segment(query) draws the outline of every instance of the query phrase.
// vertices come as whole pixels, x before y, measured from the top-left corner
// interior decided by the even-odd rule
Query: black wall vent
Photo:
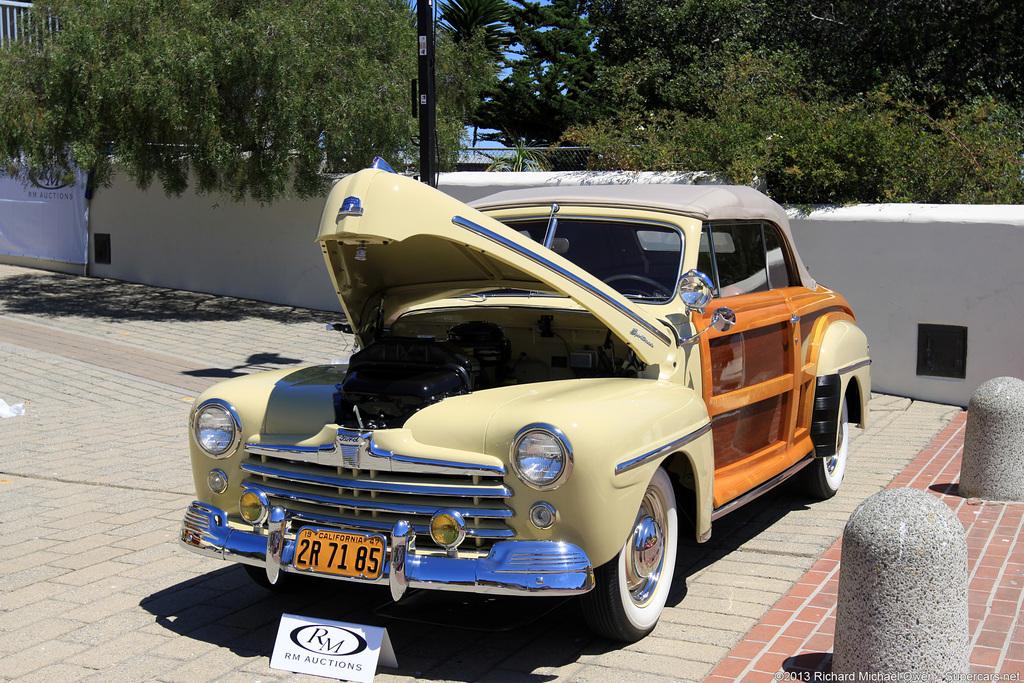
[[[111,245],[110,234],[101,233],[93,234],[94,254],[94,263],[99,264],[111,264]]]
[[[967,344],[968,328],[964,326],[918,323],[918,334],[917,375],[964,379],[966,375]]]

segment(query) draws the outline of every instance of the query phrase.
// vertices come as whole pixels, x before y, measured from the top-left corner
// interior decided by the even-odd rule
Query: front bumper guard
[[[563,542],[515,540],[495,543],[487,557],[471,558],[416,554],[415,534],[409,523],[399,520],[392,528],[383,576],[375,581],[317,574],[326,578],[378,584],[388,583],[394,600],[400,599],[408,587],[497,594],[571,595],[585,593],[594,587],[593,569],[586,554],[575,545]],[[292,565],[296,540],[286,538],[287,514],[283,508],[275,507],[271,511],[267,536],[231,527],[225,511],[195,500],[186,511],[179,538],[180,543],[190,550],[211,557],[265,567],[270,582],[275,584],[281,572],[297,572]]]

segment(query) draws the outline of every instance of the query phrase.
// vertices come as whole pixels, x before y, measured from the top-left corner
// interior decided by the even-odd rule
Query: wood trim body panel
[[[725,333],[712,329],[700,339],[700,352],[709,361],[702,364],[704,397],[712,419],[715,454],[714,507],[718,508],[785,471],[811,452],[810,426],[816,364],[824,331],[833,321],[854,319],[844,298],[822,287],[814,292],[798,286],[713,300],[704,314],[694,314],[694,324],[701,329],[709,323],[713,310],[719,305],[729,306],[736,313],[737,325]]]

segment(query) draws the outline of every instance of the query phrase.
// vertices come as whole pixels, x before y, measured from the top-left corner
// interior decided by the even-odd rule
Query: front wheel
[[[839,489],[844,477],[847,461],[849,445],[849,422],[847,402],[844,396],[842,400],[837,428],[835,454],[828,457],[815,458],[813,462],[802,471],[804,490],[810,495],[818,499],[823,500],[833,497]]]
[[[677,551],[677,512],[673,486],[666,472],[658,468],[646,490],[631,533],[616,558],[595,569],[595,588],[582,597],[582,610],[588,625],[595,633],[614,640],[633,642],[642,638],[653,630],[663,610],[671,587]]]

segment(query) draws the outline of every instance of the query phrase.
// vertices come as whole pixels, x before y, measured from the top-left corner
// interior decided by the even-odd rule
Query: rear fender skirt
[[[842,396],[842,379],[838,373],[817,377],[810,430],[815,457],[830,457],[836,454],[836,439]]]

